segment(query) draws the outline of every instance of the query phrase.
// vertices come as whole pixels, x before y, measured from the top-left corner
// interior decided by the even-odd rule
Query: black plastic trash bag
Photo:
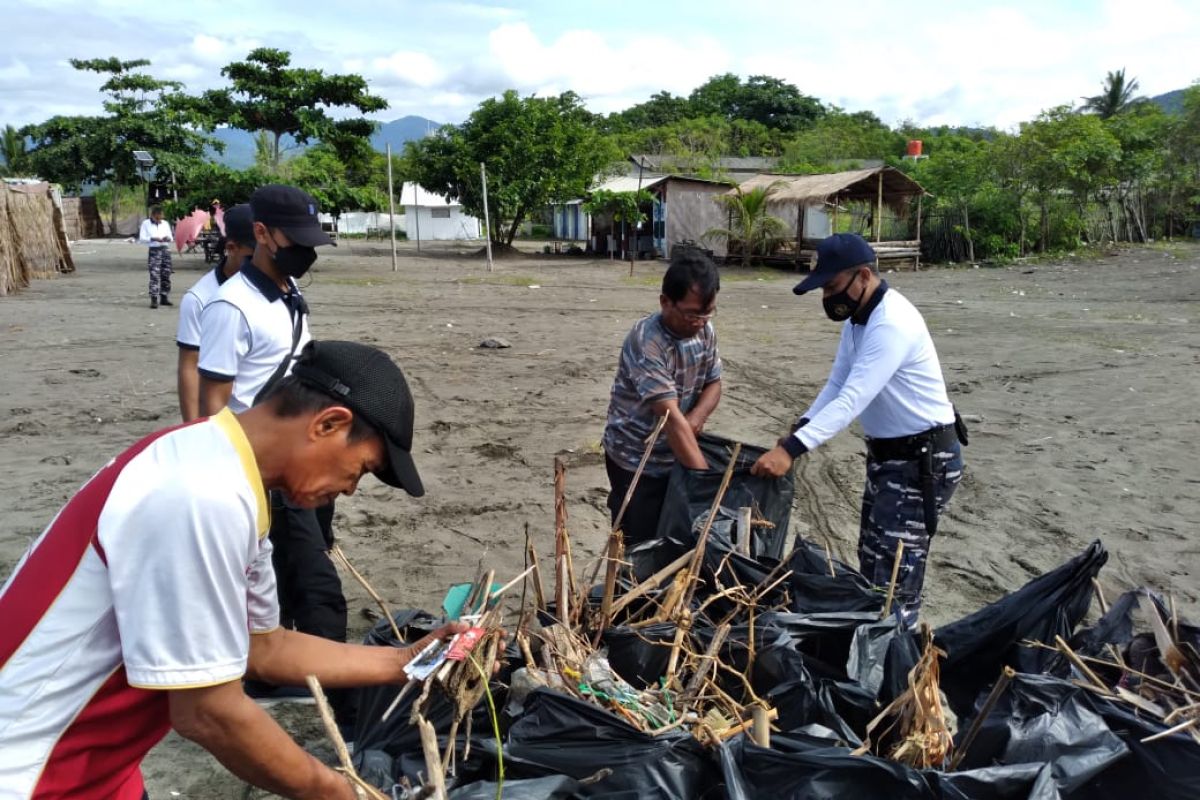
[[[883,620],[861,625],[854,632],[846,667],[849,678],[878,700],[881,706],[885,706],[908,688],[907,676],[920,659],[920,650],[915,633],[907,629],[896,615]]]
[[[726,796],[731,800],[857,800],[884,798],[890,800],[1058,800],[1059,795],[1042,764],[1025,764],[949,774],[930,770],[920,771],[899,763],[867,755],[851,755],[850,750],[842,747],[813,747],[811,742],[784,736],[772,736],[772,749],[761,748],[742,737],[721,746],[718,754],[726,787]]]
[[[566,776],[555,775],[528,779],[505,780],[502,790],[503,800],[569,800],[577,795],[580,789],[578,782]],[[448,800],[494,800],[497,796],[497,784],[493,782],[481,781],[462,786],[448,792]]]
[[[792,573],[787,582],[790,598],[789,609],[797,613],[813,613],[833,611],[863,611],[880,612],[885,599],[884,594],[873,587],[859,572],[832,558],[809,542],[798,539],[795,548],[787,559],[787,567]]]
[[[756,477],[750,474],[750,467],[768,450],[743,443],[731,480],[721,504],[726,522],[742,507],[753,507],[756,515],[772,524],[773,528],[760,527],[755,530],[751,547],[751,556],[767,556],[778,560],[784,556],[794,491],[794,478],[791,472],[779,478]],[[687,542],[694,541],[693,526],[695,521],[710,510],[719,488],[735,442],[715,435],[704,433],[698,437],[698,443],[708,465],[708,470],[691,470],[676,464],[671,472],[665,501],[661,511],[657,533],[658,538]],[[713,527],[721,524],[719,516]],[[723,538],[733,541],[726,533]]]
[[[1092,598],[1092,580],[1107,560],[1108,554],[1100,542],[1096,540],[1081,554],[1050,572],[1032,580],[1020,589],[962,619],[937,629],[934,642],[947,653],[941,665],[941,686],[959,720],[972,716],[975,701],[982,690],[994,683],[1006,664],[1019,672],[1039,674],[1046,670],[1055,657],[1054,651],[1020,646],[1020,642],[1028,640],[1052,643],[1056,634],[1068,638],[1085,615]]]
[[[608,663],[618,675],[635,688],[641,689],[658,684],[659,678],[665,674],[676,631],[675,624],[666,622],[653,624],[635,630],[622,626],[606,629],[602,637],[602,642],[607,648]]]
[[[1144,744],[1141,739],[1165,730],[1163,724],[1138,717],[1121,704],[1110,702],[1071,682],[1050,676],[1017,674],[982,725],[974,743],[962,762],[964,767],[1017,760],[1041,759],[1049,763],[1064,797],[1091,800],[1122,800],[1135,797],[1176,800],[1200,797],[1200,748],[1185,732]]]
[[[525,702],[525,713],[509,728],[505,751],[506,766],[510,756],[520,761],[525,770],[534,765],[547,774],[567,775],[580,781],[605,768],[612,770],[607,776],[583,789],[581,797],[634,797],[646,800],[676,800],[720,797],[718,768],[707,752],[692,736],[677,729],[655,736],[639,731],[617,716],[596,706],[553,691],[535,690]]]

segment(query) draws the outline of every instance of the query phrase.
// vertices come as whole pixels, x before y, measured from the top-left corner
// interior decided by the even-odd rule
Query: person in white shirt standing
[[[186,423],[199,416],[199,381],[198,364],[201,341],[201,319],[204,308],[216,297],[221,286],[241,269],[242,263],[253,256],[255,245],[252,210],[248,204],[239,204],[230,209],[224,214],[225,234],[221,243],[222,256],[220,262],[195,283],[182,297],[176,340],[178,350],[177,387],[182,419]]]
[[[172,265],[169,249],[172,238],[171,226],[163,218],[162,208],[154,205],[150,210],[150,217],[142,223],[139,232],[139,243],[148,246],[148,260],[150,307],[156,310],[160,305],[169,306],[173,305],[170,300]]]
[[[911,302],[879,277],[875,252],[861,236],[837,233],[818,244],[815,270],[792,290],[798,294],[822,288],[824,313],[831,319],[843,323],[840,342],[828,381],[791,433],[755,463],[752,474],[779,476],[787,472],[800,455],[819,446],[859,418],[865,435],[868,454],[858,547],[861,573],[876,586],[887,587],[898,551],[903,544],[893,608],[907,625],[915,625],[919,612],[928,551],[939,517],[963,477],[962,445],[966,443],[966,430],[949,399],[936,351],[923,317]]]

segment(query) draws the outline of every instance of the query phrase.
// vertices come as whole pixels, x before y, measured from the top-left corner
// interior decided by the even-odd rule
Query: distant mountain
[[[370,139],[372,146],[377,150],[382,152],[386,149],[385,145],[390,143],[394,154],[402,150],[405,142],[422,138],[430,133],[437,131],[443,124],[418,116],[409,115],[383,124]]]
[[[391,144],[394,153],[401,151],[405,142],[420,138],[439,128],[442,124],[419,116],[408,116],[382,124],[370,140],[373,147],[380,152],[385,152],[387,143]],[[220,128],[212,135],[225,144],[225,152],[219,155],[210,151],[210,155],[220,163],[238,169],[243,169],[253,165],[255,158],[255,134],[235,128]],[[293,138],[285,135],[280,143],[290,155],[302,151],[304,147],[296,148]]]
[[[1150,102],[1157,104],[1164,112],[1172,114],[1177,114],[1182,111],[1183,89],[1178,89],[1173,91],[1150,98]]]

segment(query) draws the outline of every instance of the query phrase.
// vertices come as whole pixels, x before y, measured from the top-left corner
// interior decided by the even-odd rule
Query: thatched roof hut
[[[795,247],[791,256],[798,267],[810,266],[815,256],[815,241],[838,227],[837,216],[840,210],[851,203],[862,203],[868,207],[871,229],[869,238],[881,260],[911,261],[915,267],[919,264],[920,246],[920,199],[928,193],[919,183],[901,171],[892,167],[880,167],[814,175],[792,175],[760,174],[741,182],[739,188],[744,192],[773,186],[768,206],[773,214],[795,229]],[[890,210],[896,217],[907,218],[910,204],[915,197],[918,205],[916,229],[907,231],[911,238],[883,241],[884,208]],[[813,215],[805,210],[816,208],[819,213],[827,208],[832,212],[832,222],[826,219],[823,232],[813,231],[810,220]]]
[[[0,296],[4,296],[27,286],[32,279],[52,277],[58,273],[75,271],[65,231],[60,192],[48,183],[0,183]]]
[[[809,205],[842,203],[854,201],[865,201],[873,204],[881,201],[899,213],[906,210],[910,201],[927,193],[919,183],[904,173],[892,167],[878,167],[843,172],[800,176],[765,174],[757,175],[739,184],[743,191],[778,184],[772,194],[772,201],[777,203]]]

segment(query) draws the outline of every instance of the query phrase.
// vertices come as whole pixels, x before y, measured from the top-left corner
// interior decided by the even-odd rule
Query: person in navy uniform
[[[949,400],[937,353],[923,317],[910,301],[879,277],[875,252],[860,235],[837,233],[818,244],[816,269],[792,290],[799,295],[821,288],[824,312],[831,320],[842,323],[840,342],[828,381],[792,431],[753,465],[752,474],[779,476],[791,469],[796,458],[829,440],[857,418],[861,423],[867,443],[867,472],[861,510],[858,549],[861,573],[876,586],[887,587],[898,550],[903,545],[893,609],[911,626],[919,615],[928,551],[940,517],[961,479],[966,431]]]

